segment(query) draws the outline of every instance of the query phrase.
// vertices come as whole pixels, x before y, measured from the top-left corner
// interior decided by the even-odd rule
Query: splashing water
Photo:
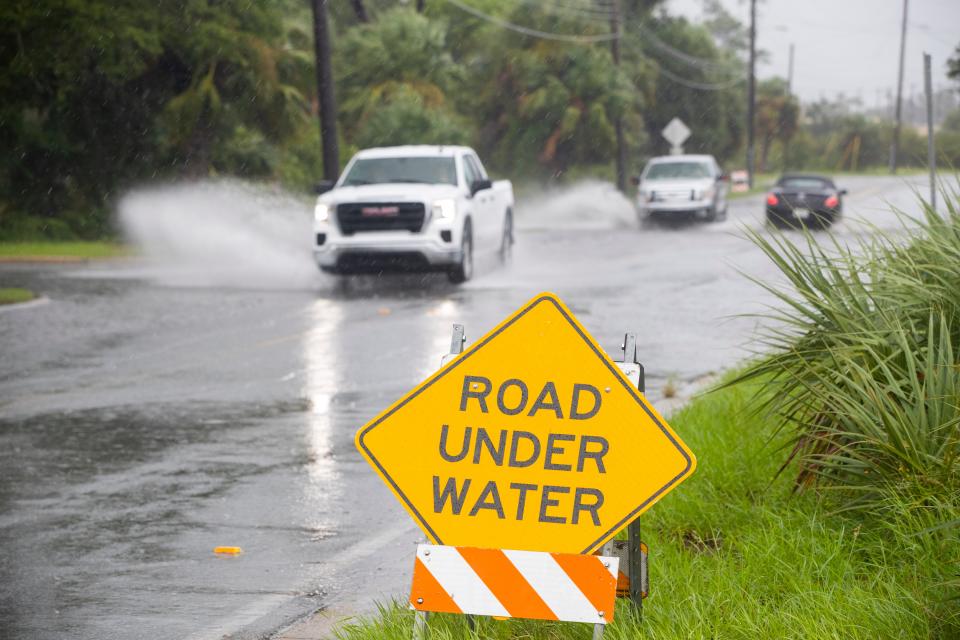
[[[147,276],[164,284],[175,286],[209,286],[264,289],[316,289],[331,281],[318,273],[312,257],[312,209],[310,201],[275,188],[232,180],[217,180],[138,189],[127,194],[119,203],[119,222],[127,239],[137,246],[147,262]],[[636,224],[633,206],[612,184],[599,181],[585,181],[569,187],[552,189],[521,198],[516,207],[516,223],[519,230],[608,229],[633,228]]]
[[[516,219],[517,227],[521,229],[611,229],[636,227],[636,217],[633,204],[610,183],[598,181],[585,181],[568,187],[552,189],[525,198],[517,204]]]
[[[311,256],[312,223],[310,203],[278,189],[234,181],[208,181],[139,189],[128,194],[119,202],[119,221],[126,237],[137,246],[149,263],[149,275],[167,284],[178,286],[216,286],[285,289],[314,288],[321,280]]]

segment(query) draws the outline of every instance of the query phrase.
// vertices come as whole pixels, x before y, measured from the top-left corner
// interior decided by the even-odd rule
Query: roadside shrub
[[[809,233],[799,245],[782,235],[766,236],[749,231],[753,241],[767,254],[787,279],[788,287],[760,283],[784,304],[767,316],[773,321],[763,340],[769,351],[732,382],[761,378],[776,387],[776,392],[765,396],[762,405],[794,437],[787,462],[797,460],[797,489],[813,486],[836,494],[839,509],[872,512],[892,519],[907,518],[918,531],[939,527],[960,515],[960,233],[960,211],[956,194],[946,194],[947,212],[942,216],[926,207],[922,220],[904,220],[904,236],[877,232],[850,248],[835,241],[819,245]]]

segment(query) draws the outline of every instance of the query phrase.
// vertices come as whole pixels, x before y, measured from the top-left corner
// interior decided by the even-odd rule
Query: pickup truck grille
[[[337,206],[337,218],[341,232],[346,235],[362,232],[403,230],[411,232],[419,232],[423,226],[425,214],[425,208],[423,203],[412,202],[390,203],[376,202],[372,203],[345,203]]]

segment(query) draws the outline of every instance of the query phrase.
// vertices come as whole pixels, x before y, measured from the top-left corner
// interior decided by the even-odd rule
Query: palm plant
[[[748,230],[753,241],[770,257],[790,286],[760,283],[783,304],[766,315],[773,320],[762,339],[765,354],[729,384],[757,378],[777,388],[761,406],[793,434],[791,450],[781,471],[796,462],[798,489],[813,485],[841,496],[840,508],[883,512],[891,505],[891,496],[932,525],[956,517],[960,507],[960,366],[957,361],[960,338],[960,213],[954,193],[943,216],[927,208],[921,220],[903,218],[906,237],[878,232],[848,248],[837,240],[819,245],[809,233],[799,245],[781,235],[767,236]]]

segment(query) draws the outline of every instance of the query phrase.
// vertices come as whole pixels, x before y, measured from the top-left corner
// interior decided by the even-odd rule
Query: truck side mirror
[[[329,191],[333,189],[335,185],[335,181],[327,180],[322,181],[318,182],[314,185],[314,191],[316,195],[320,195]]]
[[[630,181],[631,185],[635,186],[639,186],[640,182],[640,177],[638,176],[631,176]]]
[[[470,189],[471,196],[475,195],[479,191],[492,188],[492,181],[488,179],[487,180],[479,179],[481,180],[476,180],[471,184]]]

